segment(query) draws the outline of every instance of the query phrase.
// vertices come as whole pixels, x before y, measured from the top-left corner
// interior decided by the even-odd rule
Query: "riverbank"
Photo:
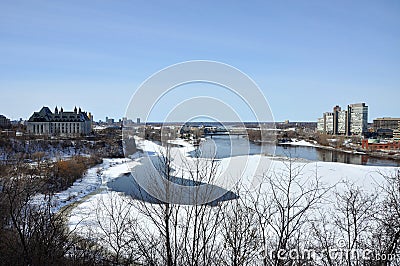
[[[110,179],[115,177],[115,166],[123,167],[127,171],[127,166],[123,163],[127,160],[124,158],[104,158],[102,163],[92,167],[87,170],[83,177],[77,180],[70,186],[66,189],[62,191],[56,193],[52,196],[51,203],[51,211],[55,213],[61,210],[65,210],[67,208],[71,205],[75,204],[84,200],[87,196],[91,195],[97,191],[107,189],[107,183]],[[39,194],[34,198],[33,202],[40,205],[42,203],[46,201],[44,194]],[[118,174],[119,174],[120,170],[117,170]]]
[[[301,176],[307,179],[317,176],[326,186],[334,186],[348,182],[359,186],[368,191],[373,191],[377,185],[383,182],[382,174],[389,174],[400,169],[397,167],[375,166],[370,166],[332,162],[293,160],[283,157],[269,157],[261,155],[252,155],[248,156],[239,156],[221,159],[218,164],[218,169],[215,173],[220,173],[225,181],[217,184],[228,191],[235,188],[235,183],[240,182],[242,186],[247,187],[244,191],[253,192],[253,185],[263,181],[258,179],[258,177],[265,176],[283,176],[287,175],[288,164],[292,164],[291,168],[297,171],[301,168]],[[145,172],[139,171],[143,164],[140,158],[134,160],[127,159],[125,162],[114,162],[110,161],[102,173],[102,185],[97,189],[80,198],[76,197],[68,205],[69,221],[68,225],[72,228],[78,227],[80,232],[84,237],[88,232],[97,232],[96,211],[97,208],[107,208],[110,200],[116,197],[122,202],[127,193],[121,193],[106,182],[113,182],[125,175],[128,179],[127,173],[133,173],[138,178],[146,178]],[[188,153],[180,152],[175,154],[174,163],[173,167],[177,169],[184,168],[192,159],[187,156],[181,156]],[[149,145],[149,142],[142,146],[144,154],[151,154],[161,151],[162,147],[155,145]],[[226,180],[238,175],[240,173],[239,177],[232,182]],[[131,210],[134,218],[140,214],[136,211]],[[191,149],[189,144],[186,149]],[[245,166],[241,170],[240,166]],[[182,147],[182,151],[186,148]],[[93,178],[93,182],[97,183]]]
[[[150,179],[153,173],[148,170],[150,165],[146,166],[145,161],[154,156],[157,157],[164,153],[166,148],[149,141],[142,141],[137,143],[143,151],[136,159],[127,159],[120,163],[110,163],[108,169],[102,170],[102,181],[107,182],[107,189],[97,191],[69,206],[68,226],[80,237],[88,238],[111,251],[115,243],[115,238],[110,238],[110,232],[116,228],[124,228],[123,234],[130,238],[132,232],[139,232],[145,236],[158,234],[157,227],[151,217],[146,215],[148,210],[157,210],[157,205],[145,201],[135,200],[125,191],[130,191],[133,177],[137,181]],[[370,166],[332,162],[310,161],[304,161],[294,160],[283,157],[269,157],[259,154],[254,155],[245,155],[219,159],[215,171],[218,176],[215,180],[219,186],[228,191],[235,191],[243,199],[254,199],[260,194],[264,195],[270,192],[268,178],[275,180],[284,180],[290,176],[295,176],[301,184],[310,184],[315,181],[325,188],[332,188],[326,193],[326,198],[334,198],[335,193],[339,191],[345,191],[347,185],[359,187],[366,193],[375,193],[376,188],[385,182],[384,175],[391,175],[400,168],[394,167]],[[192,145],[179,141],[178,145],[169,151],[172,158],[172,166],[179,177],[186,177],[185,169],[192,168],[191,163],[197,161],[207,162],[207,158],[190,158],[190,151],[194,149]],[[123,193],[118,187],[115,188],[110,184],[125,180]],[[188,219],[186,212],[179,212],[179,220],[184,221]],[[320,208],[329,208],[334,206],[328,201]],[[291,190],[292,196],[299,192],[296,187]],[[139,231],[128,231],[131,229],[138,230]],[[306,147],[311,150],[314,147]],[[118,224],[113,224],[116,220]],[[240,190],[236,190],[239,186]]]
[[[390,160],[399,164],[400,164],[400,151],[396,153],[392,151],[388,152],[384,152],[382,151],[376,152],[364,150],[360,148],[355,149],[334,147],[322,145],[316,143],[312,143],[307,141],[303,139],[299,140],[296,139],[291,142],[278,143],[280,144],[277,144],[283,146],[288,145],[295,146],[312,147],[324,150],[339,152],[347,153],[349,154],[367,156],[373,158],[381,159]]]

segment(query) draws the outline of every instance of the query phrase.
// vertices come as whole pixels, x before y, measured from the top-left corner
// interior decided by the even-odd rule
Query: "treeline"
[[[121,135],[122,133],[121,129],[109,128],[87,137],[63,138],[59,137],[53,138],[45,136],[26,136],[22,137],[4,136],[0,136],[0,161],[8,160],[17,158],[18,159],[32,160],[34,153],[43,152],[46,159],[65,157],[63,156],[84,155],[93,155],[101,157],[116,158],[122,158],[123,154],[122,139]]]
[[[64,190],[71,186],[76,180],[82,178],[88,169],[98,164],[102,163],[102,158],[95,156],[87,157],[79,156],[75,156],[70,159],[66,160],[60,160],[55,163],[52,168],[51,174],[45,182],[48,186],[47,190],[50,192],[56,192]]]
[[[7,164],[0,165],[0,265],[109,265],[107,258],[109,256],[106,250],[90,240],[79,238],[66,225],[65,210],[54,213],[51,210],[52,195],[58,191],[63,190],[69,186],[77,179],[82,178],[88,168],[103,161],[96,157],[83,157],[77,156],[66,160],[54,162],[40,160],[40,154],[36,154],[37,162],[33,163],[27,163],[22,161],[14,162],[13,165]],[[45,195],[45,200],[38,201],[36,196],[40,193]]]
[[[123,155],[120,137],[120,131],[106,131],[89,139],[80,138],[70,139],[57,139],[33,137],[20,138],[4,136],[0,136],[0,265],[111,265],[108,251],[93,241],[79,237],[66,224],[66,210],[62,210],[56,213],[52,213],[52,198],[55,193],[66,189],[86,174],[87,169],[102,162],[102,157],[119,157]],[[38,194],[44,195],[44,200],[38,200]]]
[[[6,177],[11,177],[14,175],[19,175],[24,176],[30,179],[34,178],[36,181],[36,189],[38,192],[46,194],[51,193],[55,193],[66,189],[74,183],[78,179],[82,178],[88,169],[98,164],[102,163],[102,159],[97,156],[73,156],[69,158],[59,159],[55,161],[45,159],[45,154],[42,152],[39,152],[32,154],[32,161],[27,162],[24,160],[17,160],[13,159],[9,161],[4,161],[0,166],[1,176]],[[14,171],[18,168],[18,172]]]

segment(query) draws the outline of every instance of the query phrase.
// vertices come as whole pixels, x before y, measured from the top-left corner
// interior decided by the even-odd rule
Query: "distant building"
[[[361,103],[357,104],[352,104],[348,105],[348,110],[343,110],[338,106],[333,107],[333,112],[328,112],[324,113],[322,118],[318,118],[317,125],[317,131],[321,133],[333,135],[362,135],[366,133],[368,129],[368,106],[365,105],[365,103]]]
[[[15,120],[11,121],[11,125],[15,125],[16,126],[20,125],[24,125],[25,121],[21,118],[18,119],[20,120]]]
[[[345,135],[347,131],[347,111],[343,110],[341,110],[341,107],[337,106],[336,105],[333,109],[334,129],[334,131],[333,129],[335,135]]]
[[[325,112],[322,118],[318,118],[317,125],[317,131],[321,133],[328,134],[334,134],[334,113],[330,112]]]
[[[137,118],[137,124],[140,124],[141,122],[140,118]]]
[[[6,118],[4,115],[0,115],[0,128],[9,128],[11,125],[10,119]]]
[[[325,133],[328,134],[333,135],[334,133],[334,113],[332,112],[326,112],[325,114],[324,112],[325,124]]]
[[[131,126],[135,123],[130,119],[128,119],[125,117],[122,122],[123,122],[123,126]]]
[[[393,138],[394,132],[392,129],[386,128],[379,128],[373,133],[375,133],[374,135],[379,138]]]
[[[393,133],[393,139],[396,140],[400,140],[400,129],[396,130],[394,130]]]
[[[358,103],[356,104],[352,104],[348,105],[348,135],[362,135],[368,132],[368,106],[365,105],[365,103]]]
[[[113,125],[115,122],[116,121],[112,118],[110,118],[106,117],[106,121],[105,122],[109,125]]]
[[[317,123],[317,131],[321,133],[325,133],[325,120],[323,116],[322,118],[318,118]]]
[[[362,142],[362,148],[366,150],[374,151],[381,150],[399,150],[400,148],[400,141],[380,142],[379,140],[373,139],[374,140],[368,139],[363,139]]]
[[[344,111],[338,111],[336,114],[336,124],[337,122],[335,129],[336,127],[336,134],[341,135],[345,135],[347,130],[347,126],[348,122],[347,123],[348,118],[347,111],[343,110]]]
[[[68,136],[79,135],[86,135],[90,133],[92,129],[93,116],[89,113],[81,111],[81,107],[79,110],[75,107],[73,112],[64,112],[62,107],[59,112],[56,106],[54,113],[47,107],[43,107],[39,112],[35,112],[29,119],[26,124],[28,133],[36,135],[64,135]]]
[[[400,118],[395,118],[385,117],[383,118],[377,118],[373,120],[373,127],[375,132],[379,131],[377,130],[380,129],[384,129],[399,130],[400,120]]]

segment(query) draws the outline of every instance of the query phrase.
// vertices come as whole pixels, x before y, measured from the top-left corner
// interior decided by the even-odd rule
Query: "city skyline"
[[[146,122],[153,123],[161,123],[159,122],[171,123],[178,122],[176,123],[195,122],[216,122],[214,123],[223,122],[244,122],[248,123],[257,122],[274,122],[278,123],[295,122],[313,122],[317,123],[321,120],[320,116],[313,120],[291,120],[287,119],[283,120],[265,121],[257,121],[256,119],[250,120],[241,121],[235,120],[228,120],[218,121],[211,119],[207,117],[197,117],[188,121],[180,120],[176,120],[166,121],[150,119]],[[135,123],[139,123],[142,117],[128,117],[124,116],[120,117],[116,117],[107,115],[104,117],[97,117],[92,121],[107,123],[109,119],[116,123],[125,120],[129,120]],[[380,119],[398,119],[398,116],[384,116],[370,117],[368,114],[368,124],[372,124],[375,120]],[[32,111],[30,115],[25,119],[21,117],[17,119],[14,119],[3,115],[5,114],[0,113],[0,116],[4,116],[6,119],[10,119],[12,121],[28,121],[32,114],[37,111]],[[64,109],[64,105],[55,105],[54,107],[43,105],[38,110],[45,108],[54,109]],[[322,112],[323,115],[328,114],[333,114],[329,108]],[[70,110],[78,108],[81,110],[81,107],[76,105],[72,108],[66,108],[66,110]],[[85,111],[88,113],[94,118],[95,114],[94,114],[89,111],[82,109],[84,113]],[[337,105],[332,107],[334,111],[336,107],[337,108],[341,108]],[[344,107],[351,105],[355,104],[349,104]],[[347,108],[342,111],[346,111],[347,113]],[[361,104],[360,102],[356,104]]]
[[[138,86],[152,74],[172,64],[195,59],[215,60],[232,65],[250,76],[259,86],[268,100],[276,121],[316,121],[320,114],[335,105],[344,106],[348,103],[364,102],[370,107],[368,118],[369,122],[378,117],[400,117],[396,102],[399,95],[400,45],[400,3],[393,1],[380,2],[366,1],[323,3],[319,1],[298,2],[288,1],[278,3],[262,2],[232,4],[228,2],[208,2],[185,4],[179,1],[153,3],[74,1],[62,2],[45,1],[31,2],[2,1],[0,5],[0,58],[0,87],[3,99],[0,113],[13,120],[28,119],[32,112],[45,106],[69,109],[79,106],[92,112],[96,120],[104,120],[106,116],[118,119],[123,117],[129,100]],[[223,93],[216,93],[220,97],[225,97]],[[160,113],[168,111],[161,108]]]

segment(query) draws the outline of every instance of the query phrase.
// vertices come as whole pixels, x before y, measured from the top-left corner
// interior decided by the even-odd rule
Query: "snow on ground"
[[[295,161],[291,164],[293,169],[301,169],[300,177],[310,181],[317,175],[326,186],[338,185],[339,190],[343,181],[350,182],[368,192],[373,192],[376,187],[384,181],[380,173],[392,173],[399,168],[391,167],[355,165],[331,162],[309,162]],[[150,221],[143,217],[138,209],[132,207],[126,202],[127,198],[124,194],[105,189],[85,199],[71,210],[69,221],[69,227],[85,237],[90,237],[101,242],[103,238],[99,235],[95,236],[101,232],[98,222],[98,216],[102,209],[111,209],[114,203],[125,207],[121,208],[128,212],[128,217],[134,220],[140,216],[148,231],[156,230]],[[232,180],[237,181],[234,177],[241,177],[241,183],[251,190],[253,185],[259,184],[261,176],[266,173],[272,177],[287,174],[288,159],[278,159],[261,155],[253,155],[251,156],[239,156],[232,158],[224,158],[219,161],[218,172],[222,177],[218,185],[226,189],[233,189],[235,182],[228,182]],[[59,194],[59,207],[83,197],[100,186],[106,187],[106,182],[110,182],[132,170],[135,175],[137,169],[144,165],[141,157],[134,159],[105,159],[103,164],[90,169],[86,177],[68,190]],[[171,152],[175,158],[173,167],[184,167],[188,161],[194,162],[195,158],[189,158],[188,153],[195,148],[184,140],[178,140],[173,143],[180,145]],[[138,146],[143,150],[143,154],[154,156],[161,152],[165,152],[164,148],[150,141],[143,140],[138,142]],[[101,178],[97,176],[98,169],[103,169]],[[69,197],[75,195],[73,199]],[[144,175],[145,171],[140,173]],[[101,220],[106,218],[102,216]]]
[[[96,125],[93,127],[93,130],[96,130],[94,131],[99,130],[103,130],[107,128],[107,126],[104,126]]]
[[[132,160],[123,158],[119,158],[117,159],[104,159],[106,163],[105,167],[103,167],[102,174],[102,185],[105,186],[107,182],[118,177],[122,174],[130,171],[128,167],[133,167],[134,163]]]
[[[397,167],[383,167],[359,165],[348,164],[332,162],[305,162],[300,160],[293,163],[293,168],[302,167],[302,176],[313,176],[318,175],[324,183],[332,185],[344,181],[353,182],[357,185],[367,188],[375,187],[377,183],[383,181],[379,172],[393,172]],[[249,156],[240,156],[229,158],[220,159],[218,172],[222,177],[218,179],[216,184],[226,189],[231,189],[240,177],[245,185],[257,184],[257,177],[261,177],[264,173],[275,174],[281,174],[287,170],[288,159],[276,159],[261,155],[253,155]],[[176,140],[175,144],[179,144],[184,147],[174,148],[170,151],[173,158],[173,164],[174,168],[183,169],[194,165],[196,159],[188,157],[188,153],[194,149],[192,145],[183,140]],[[154,143],[148,140],[141,142],[141,148],[149,154],[157,153],[161,150],[165,153],[165,149]],[[313,146],[314,144],[301,140],[293,143],[298,143],[295,145]],[[181,170],[184,178],[191,178],[188,174]]]
[[[292,142],[289,142],[281,143],[281,145],[285,145],[300,146],[317,147],[318,145],[308,142],[304,140],[302,140],[292,139]]]
[[[124,162],[127,160],[118,158],[119,159],[103,159],[103,163],[99,165],[93,167],[88,170],[82,178],[75,181],[72,186],[65,190],[54,194],[51,204],[52,206],[52,211],[55,212],[68,205],[80,200],[89,194],[93,192],[102,186],[105,187],[107,181],[118,176],[115,176],[124,170],[129,171],[126,164]],[[43,195],[37,195],[33,201],[37,204],[41,204],[44,200]]]

